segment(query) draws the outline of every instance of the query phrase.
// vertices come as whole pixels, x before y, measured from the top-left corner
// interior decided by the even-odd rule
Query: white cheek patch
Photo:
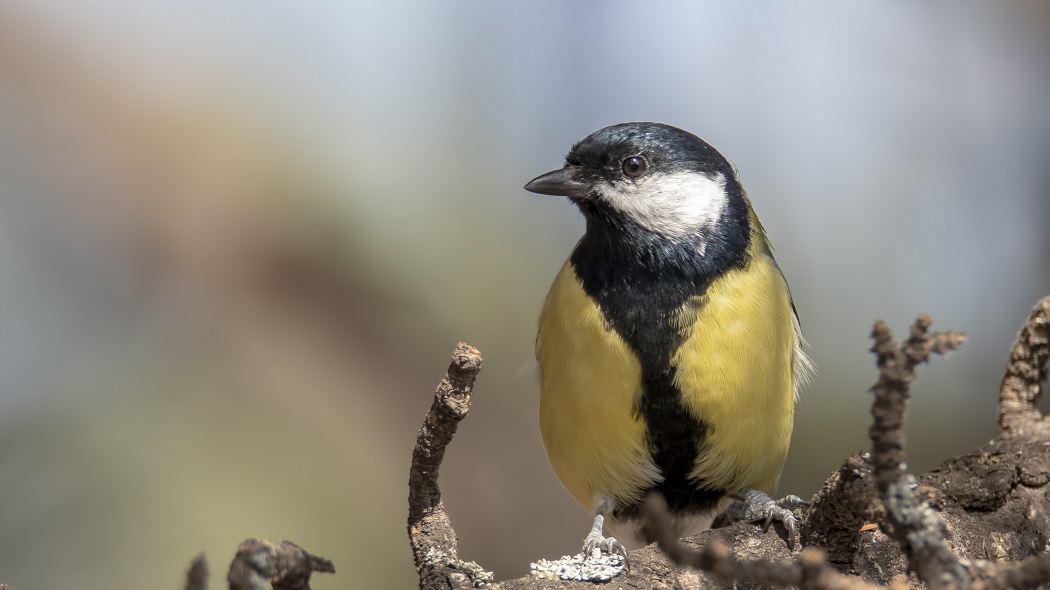
[[[647,229],[671,237],[695,236],[701,229],[713,227],[722,213],[727,201],[725,190],[726,180],[724,175],[718,173],[713,179],[702,173],[690,172],[680,172],[671,174],[653,174],[636,183],[625,181],[600,185],[598,191],[608,204]]]

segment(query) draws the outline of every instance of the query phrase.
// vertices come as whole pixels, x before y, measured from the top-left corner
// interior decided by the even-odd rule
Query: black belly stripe
[[[750,239],[746,209],[734,207],[734,199],[710,235],[697,235],[694,240],[671,240],[620,219],[610,219],[600,211],[584,210],[588,220],[587,232],[575,249],[570,260],[585,292],[597,302],[606,320],[639,358],[642,375],[641,391],[633,409],[645,420],[647,439],[654,461],[665,479],[653,488],[663,494],[673,512],[702,512],[711,509],[726,492],[688,479],[709,426],[689,413],[676,386],[671,359],[687,335],[671,323],[685,305],[703,306],[703,294],[714,279],[731,269],[744,267],[748,262],[747,252]],[[641,504],[632,498],[619,498],[612,515],[618,519],[639,516]]]

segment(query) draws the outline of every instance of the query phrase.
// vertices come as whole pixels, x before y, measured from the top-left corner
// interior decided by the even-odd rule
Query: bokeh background
[[[994,433],[996,393],[1009,343],[1034,300],[1050,291],[1050,2],[928,2],[370,2],[7,0],[0,4],[0,580],[24,589],[177,587],[191,558],[206,551],[218,586],[238,541],[251,536],[289,539],[334,560],[341,574],[316,578],[314,588],[409,588],[417,585],[405,533],[407,469],[415,434],[456,341],[467,340],[486,354],[472,412],[449,449],[440,481],[465,556],[508,578],[526,573],[529,561],[575,552],[591,520],[562,490],[547,465],[538,433],[532,347],[538,311],[551,280],[582,231],[582,219],[565,201],[525,193],[522,184],[559,165],[572,142],[605,125],[628,120],[660,120],[697,132],[736,163],[786,270],[819,373],[799,405],[792,451],[779,492],[809,495],[849,452],[865,447],[873,364],[866,341],[873,319],[882,317],[901,333],[918,311],[972,336],[963,351],[923,369],[910,412],[910,465],[919,471],[984,442]]]

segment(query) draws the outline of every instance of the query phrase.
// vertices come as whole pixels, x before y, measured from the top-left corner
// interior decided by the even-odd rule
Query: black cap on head
[[[693,171],[710,175],[731,173],[731,166],[719,152],[700,138],[682,129],[665,124],[648,122],[634,122],[609,126],[595,132],[575,144],[566,157],[566,163],[571,166],[578,166],[593,172],[601,171],[619,175],[622,161],[632,156],[643,156],[651,170],[666,173]]]

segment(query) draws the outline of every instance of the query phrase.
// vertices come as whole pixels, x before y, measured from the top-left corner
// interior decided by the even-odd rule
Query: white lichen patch
[[[487,571],[475,562],[462,560],[453,558],[444,552],[431,546],[423,557],[427,565],[449,567],[462,572],[468,576],[472,582],[475,588],[481,588],[494,580],[494,573]]]
[[[617,576],[625,569],[625,565],[620,555],[594,552],[591,556],[585,558],[582,553],[571,556],[564,556],[558,560],[541,560],[530,565],[532,575],[550,579],[573,580],[595,582],[608,582]]]
[[[475,562],[469,561],[457,560],[453,567],[467,574],[473,582],[475,588],[481,588],[494,580],[494,573],[487,571]]]

